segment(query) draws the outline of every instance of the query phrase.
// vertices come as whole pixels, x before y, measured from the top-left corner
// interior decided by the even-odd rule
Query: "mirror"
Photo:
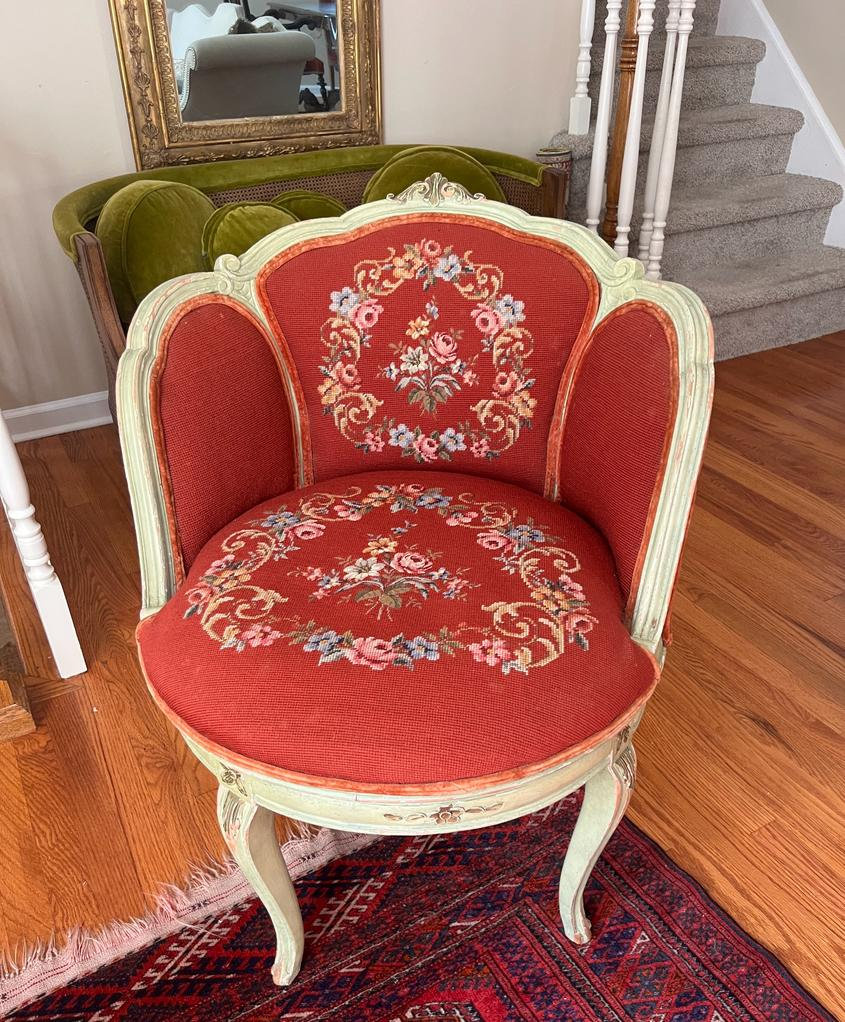
[[[137,165],[143,169],[188,162],[288,153],[306,149],[379,143],[381,118],[379,71],[378,5],[369,0],[112,0],[112,14]]]

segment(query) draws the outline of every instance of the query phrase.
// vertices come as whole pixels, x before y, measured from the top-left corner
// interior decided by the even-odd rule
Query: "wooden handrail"
[[[637,25],[639,14],[639,0],[628,0],[619,60],[620,76],[619,87],[607,173],[606,209],[601,229],[602,237],[612,246],[616,240],[618,207],[623,163],[630,113],[637,59],[638,42]]]

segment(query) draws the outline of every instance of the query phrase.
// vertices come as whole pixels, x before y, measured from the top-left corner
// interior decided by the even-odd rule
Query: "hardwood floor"
[[[640,777],[629,814],[744,927],[767,947],[833,1012],[845,1016],[845,676],[842,657],[845,602],[845,333],[718,365],[714,418],[675,607],[674,638],[664,676],[638,734]],[[148,699],[135,662],[133,635],[139,597],[135,548],[115,429],[105,427],[21,444],[20,450],[38,512],[77,622],[90,671],[69,683],[56,680],[7,531],[0,536],[0,574],[26,668],[37,732],[0,746],[0,841],[4,866],[0,897],[0,950],[12,951],[77,925],[92,927],[145,912],[162,883],[183,883],[191,866],[224,855],[214,815],[214,785]]]

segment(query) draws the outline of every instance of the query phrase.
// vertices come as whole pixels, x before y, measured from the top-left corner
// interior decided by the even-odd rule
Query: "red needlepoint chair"
[[[711,329],[703,304],[682,286],[644,281],[641,263],[619,257],[595,235],[578,226],[479,198],[435,175],[392,198],[355,208],[341,217],[296,223],[267,236],[241,257],[220,256],[214,270],[161,284],[138,308],[118,372],[118,414],[141,557],[144,596],[138,650],[153,698],[219,782],[218,820],[230,848],[271,915],[279,941],[273,980],[288,985],[298,972],[303,949],[303,923],[274,833],[273,813],[341,830],[402,836],[485,827],[531,813],[584,785],[583,807],[564,859],[559,899],[564,931],[577,944],[591,937],[581,898],[588,875],[626,808],[636,773],[632,737],[659,674],[668,609],[700,463],[712,392]]]

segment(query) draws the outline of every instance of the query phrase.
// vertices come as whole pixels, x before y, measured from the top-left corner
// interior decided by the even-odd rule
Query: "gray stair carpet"
[[[703,298],[713,318],[717,359],[722,359],[807,339],[845,327],[845,250],[826,246],[823,241],[831,211],[842,199],[842,187],[823,178],[785,173],[795,136],[803,125],[803,115],[797,110],[750,102],[758,65],[766,53],[763,41],[715,34],[721,0],[699,0],[689,49],[672,200],[666,234],[663,276],[690,286]],[[664,12],[655,19],[660,28],[650,48],[637,197],[631,233],[631,253],[637,253],[639,216],[653,125],[653,114],[662,65],[665,36],[663,32]],[[570,219],[584,223],[593,133],[582,136],[556,135],[550,144],[573,149],[573,170],[569,208]],[[598,0],[590,86],[594,115],[603,61],[605,1]]]

